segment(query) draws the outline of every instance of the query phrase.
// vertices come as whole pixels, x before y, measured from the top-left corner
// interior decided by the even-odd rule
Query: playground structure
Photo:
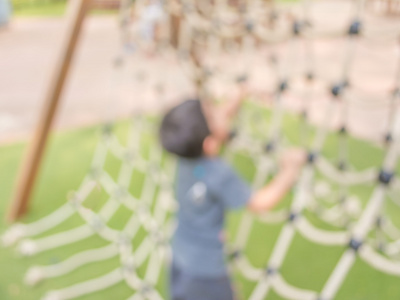
[[[213,96],[213,81],[220,80],[231,84],[237,80],[252,80],[252,74],[248,71],[251,60],[261,46],[290,40],[286,56],[278,66],[271,121],[266,134],[264,129],[262,143],[254,139],[254,128],[261,125],[253,120],[261,117],[257,113],[250,115],[243,114],[238,124],[239,129],[228,151],[247,151],[254,159],[257,170],[254,179],[254,188],[262,185],[275,168],[275,157],[288,143],[282,136],[282,120],[285,108],[283,102],[298,74],[293,71],[294,55],[299,53],[299,44],[304,42],[305,64],[301,74],[303,91],[302,116],[306,125],[309,112],[308,98],[312,97],[313,89],[323,81],[317,72],[312,52],[312,40],[325,36],[333,38],[343,35],[347,36],[347,48],[342,67],[334,82],[328,82],[330,98],[326,103],[323,121],[309,145],[311,134],[305,124],[301,131],[301,143],[309,149],[308,163],[303,171],[289,208],[271,212],[258,218],[265,222],[285,222],[266,268],[257,268],[251,265],[244,252],[255,218],[249,214],[244,214],[235,241],[230,247],[232,262],[247,279],[257,283],[249,299],[264,299],[271,290],[288,299],[334,299],[342,283],[358,255],[373,267],[383,272],[400,276],[400,264],[398,260],[400,231],[382,209],[387,195],[394,195],[400,186],[395,174],[398,155],[398,133],[394,130],[400,83],[400,66],[394,75],[393,89],[386,94],[390,108],[383,140],[386,150],[386,157],[378,169],[354,170],[348,158],[348,121],[346,114],[352,101],[349,95],[352,85],[350,73],[356,53],[358,39],[369,38],[377,33],[368,32],[364,19],[364,1],[353,1],[354,8],[348,26],[326,32],[313,28],[309,13],[310,1],[304,1],[304,10],[284,11],[270,2],[250,1],[234,6],[222,0],[215,3],[184,1],[184,5],[172,1],[164,3],[163,11],[168,17],[162,19],[163,25],[157,33],[154,40],[143,40],[137,27],[129,21],[136,10],[146,9],[145,3],[137,2],[133,7],[128,1],[121,4],[121,32],[123,51],[115,62],[116,69],[121,68],[129,57],[138,52],[165,57],[178,56],[181,65],[193,82],[194,91],[207,99]],[[124,280],[137,293],[129,299],[163,299],[155,287],[160,275],[162,263],[169,258],[168,239],[174,227],[169,215],[175,210],[170,179],[174,163],[171,159],[163,160],[161,150],[154,146],[144,159],[139,146],[142,135],[150,128],[145,119],[137,117],[133,122],[126,149],[121,145],[112,133],[110,126],[106,126],[94,156],[92,169],[70,201],[47,217],[32,224],[15,224],[3,237],[3,243],[11,245],[24,238],[17,246],[21,254],[32,255],[80,240],[96,233],[111,243],[108,247],[82,252],[57,265],[34,267],[28,271],[26,279],[27,284],[34,284],[42,280],[63,275],[85,264],[118,255],[122,263],[114,271],[98,278],[47,294],[46,299],[71,299],[109,286]],[[296,288],[285,281],[280,270],[296,232],[315,243],[330,246],[337,245],[348,247],[325,284],[319,292]],[[335,115],[343,116],[339,120],[340,147],[336,165],[321,155],[331,122]],[[110,199],[97,215],[81,205],[97,182],[110,194]],[[26,239],[47,231],[67,218],[77,212],[87,224],[69,231],[34,240]],[[56,107],[52,105],[47,111],[31,156],[35,165],[28,166],[28,170],[37,169],[40,155]],[[77,1],[71,33],[62,62],[70,59],[87,4]],[[132,210],[132,216],[122,233],[112,229],[106,223],[121,204]],[[317,198],[326,198],[327,190],[315,183],[316,171],[338,185],[339,195],[329,207]],[[126,191],[134,167],[147,174],[140,200],[134,197]],[[377,183],[363,211],[358,200],[349,196],[349,187],[355,185]],[[123,162],[118,180],[113,180],[103,169],[106,152],[111,152]],[[223,53],[236,55],[242,59],[235,70],[219,68],[219,61],[211,59]],[[315,227],[303,214],[307,210],[340,230],[330,231]],[[64,65],[49,97],[49,103],[56,104],[66,72]],[[25,211],[30,189],[21,188],[25,195],[19,197],[11,216],[16,216]],[[141,226],[149,234],[136,249],[132,249],[132,240]],[[150,259],[145,279],[139,278],[136,271],[149,255]],[[383,36],[379,36],[376,41],[398,39],[399,32],[397,28]],[[21,182],[32,186],[35,172],[27,171]],[[375,238],[369,237],[372,230],[380,232]],[[154,196],[157,185],[162,189]],[[162,86],[157,90],[162,95]]]

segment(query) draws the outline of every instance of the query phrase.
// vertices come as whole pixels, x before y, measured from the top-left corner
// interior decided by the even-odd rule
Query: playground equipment
[[[384,209],[384,203],[392,198],[396,204],[399,182],[395,173],[399,152],[399,134],[396,130],[397,116],[394,112],[397,108],[400,94],[400,57],[393,82],[393,89],[386,94],[386,101],[390,106],[386,129],[382,138],[386,154],[379,168],[355,170],[349,159],[349,107],[353,102],[351,73],[360,39],[372,39],[376,41],[398,40],[400,27],[375,37],[375,32],[366,26],[365,1],[351,1],[353,8],[347,26],[325,32],[313,27],[310,13],[311,1],[304,0],[302,10],[282,9],[270,2],[248,1],[232,4],[223,0],[213,2],[171,1],[149,3],[145,1],[125,2],[121,4],[121,33],[123,49],[115,64],[118,69],[128,57],[140,53],[167,58],[173,56],[178,57],[180,66],[193,81],[193,91],[209,100],[213,92],[213,81],[231,82],[252,79],[251,68],[252,59],[262,45],[273,45],[289,40],[286,56],[279,61],[273,98],[271,119],[266,133],[265,128],[260,129],[258,108],[246,115],[246,110],[238,122],[239,129],[228,150],[228,154],[244,151],[253,159],[256,170],[253,182],[255,188],[260,187],[276,169],[276,155],[289,143],[282,134],[285,99],[299,76],[305,91],[301,110],[303,121],[299,139],[301,144],[308,149],[308,164],[304,167],[289,207],[256,217],[247,212],[243,215],[236,237],[229,247],[231,262],[244,277],[256,285],[248,297],[252,300],[265,299],[272,290],[286,299],[327,300],[334,299],[357,257],[383,273],[400,276],[400,230]],[[152,130],[145,118],[134,115],[126,147],[121,145],[109,126],[105,127],[95,152],[91,169],[70,201],[46,217],[31,224],[14,224],[3,236],[3,243],[9,246],[18,243],[17,250],[24,255],[33,255],[82,240],[96,234],[110,243],[105,247],[83,251],[58,264],[32,267],[28,271],[25,279],[27,284],[33,285],[45,279],[61,276],[86,264],[116,256],[120,256],[120,265],[106,275],[48,293],[44,299],[71,299],[110,287],[124,280],[136,293],[128,299],[164,299],[156,287],[164,262],[169,260],[168,240],[175,226],[170,216],[175,209],[170,178],[173,178],[174,162],[172,158],[164,159],[161,149],[152,146],[145,159],[140,148],[142,136]],[[281,270],[296,233],[315,243],[327,246],[341,246],[346,249],[325,283],[318,292],[296,287],[286,281]],[[24,212],[52,117],[67,69],[62,68],[56,81],[43,122],[22,183],[28,185],[16,202],[11,216],[17,216]],[[284,224],[266,265],[262,268],[254,267],[246,255],[246,248],[254,223],[259,222]],[[317,71],[312,42],[322,37],[336,38],[345,35],[346,47],[343,63],[333,81],[329,82]],[[322,81],[328,89],[329,97],[324,109],[322,121],[313,136],[307,124],[313,91]],[[339,144],[337,161],[333,163],[322,155],[334,115],[341,115],[338,128]],[[102,187],[110,198],[97,214],[82,205],[96,184]],[[80,215],[85,222],[83,226],[38,239],[34,238],[64,221],[74,214]],[[132,216],[122,231],[113,230],[107,223],[121,205],[132,211]],[[133,169],[138,169],[147,175],[140,198],[136,198],[128,192],[128,187]],[[118,180],[114,180],[104,169],[104,161],[108,151],[122,162]],[[374,185],[373,190],[363,210],[361,201],[350,192],[351,186]],[[68,45],[72,50],[85,10],[84,0],[76,8],[77,15]],[[232,54],[241,58],[234,70],[221,68],[215,57]],[[334,226],[336,230],[320,229],[307,218],[306,210],[327,224]],[[300,72],[294,72],[295,58],[302,52],[300,45],[304,46],[304,68]],[[131,23],[131,16],[147,10],[152,19]],[[337,187],[337,194],[327,201],[332,193],[326,183],[317,181],[317,173]],[[148,234],[135,247],[131,246],[141,227]],[[148,257],[149,261],[144,278],[140,278],[137,271]],[[62,56],[70,59],[71,51]],[[276,66],[276,60],[272,59],[271,65]]]

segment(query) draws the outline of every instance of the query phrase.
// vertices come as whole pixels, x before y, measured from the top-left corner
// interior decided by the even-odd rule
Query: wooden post
[[[41,163],[42,158],[52,123],[57,111],[60,97],[70,68],[70,64],[73,57],[78,39],[86,13],[90,4],[90,0],[69,0],[67,15],[67,27],[66,32],[60,52],[56,62],[48,89],[41,115],[32,140],[30,144],[21,166],[19,176],[16,185],[14,195],[7,217],[8,222],[14,221],[26,213],[32,192]]]

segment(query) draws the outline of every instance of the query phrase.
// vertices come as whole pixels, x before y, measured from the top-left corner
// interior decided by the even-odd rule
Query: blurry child
[[[138,23],[140,35],[144,44],[144,48],[148,55],[152,55],[155,50],[155,44],[157,39],[159,38],[160,24],[166,16],[163,10],[162,3],[158,0],[145,0],[142,8],[139,12]]]
[[[243,94],[225,107],[212,107],[197,100],[189,100],[171,109],[163,118],[160,129],[160,139],[164,148],[179,157],[176,185],[176,195],[179,206],[177,215],[178,225],[172,241],[173,257],[170,277],[170,291],[172,300],[230,300],[234,299],[230,278],[225,264],[223,232],[225,212],[230,209],[237,209],[245,207],[255,213],[267,211],[280,201],[294,184],[300,169],[305,160],[305,154],[299,150],[291,150],[283,156],[280,166],[280,171],[270,183],[259,191],[252,191],[246,183],[218,156],[221,145],[226,141],[229,135],[229,123],[238,111],[243,98]]]

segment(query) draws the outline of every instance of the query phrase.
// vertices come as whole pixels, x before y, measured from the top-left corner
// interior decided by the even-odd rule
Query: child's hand
[[[282,169],[289,170],[293,171],[297,173],[305,163],[306,161],[306,153],[303,149],[297,148],[294,148],[287,150],[282,156],[280,160],[280,165]]]

